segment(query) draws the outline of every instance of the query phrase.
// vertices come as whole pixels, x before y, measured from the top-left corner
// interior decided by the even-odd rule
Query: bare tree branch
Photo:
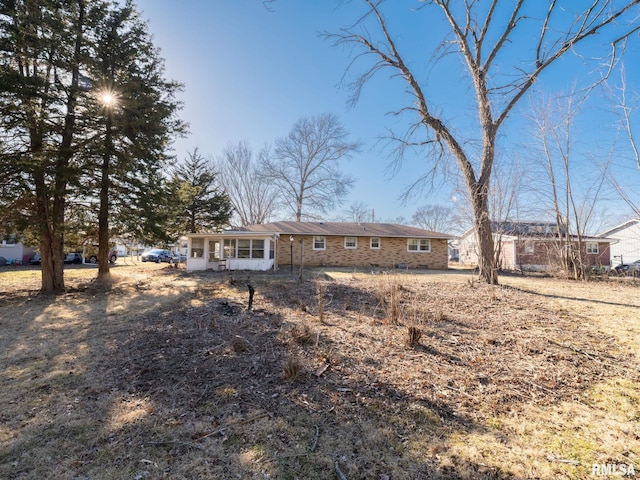
[[[344,198],[352,187],[354,180],[339,169],[339,162],[348,158],[359,149],[360,143],[348,141],[348,133],[334,114],[322,114],[298,120],[288,135],[276,140],[271,154],[262,161],[261,173],[280,191],[285,202],[295,216],[297,221],[301,221],[302,217],[326,212],[334,207],[337,202]]]
[[[447,0],[433,0],[421,2],[420,12],[430,11],[429,21],[437,22],[436,12],[442,13],[448,24],[451,36],[434,47],[433,52],[458,53],[466,65],[466,78],[473,87],[475,95],[474,107],[478,120],[478,150],[466,143],[463,135],[454,131],[451,120],[445,116],[446,101],[435,95],[427,96],[428,81],[418,79],[416,72],[405,59],[383,13],[384,0],[364,0],[367,10],[354,25],[327,37],[333,39],[336,45],[352,46],[357,53],[349,67],[354,69],[357,61],[375,59],[352,83],[352,101],[358,101],[364,84],[383,70],[390,69],[392,77],[402,78],[413,98],[410,107],[399,111],[416,114],[417,121],[411,121],[405,135],[392,136],[398,143],[396,168],[404,152],[417,146],[446,146],[446,150],[456,161],[464,179],[474,213],[475,225],[480,239],[481,254],[480,275],[490,283],[497,283],[488,201],[496,151],[496,139],[499,130],[514,108],[531,89],[541,74],[569,52],[575,52],[577,47],[588,39],[611,29],[604,30],[615,22],[618,29],[612,48],[608,74],[615,64],[618,46],[637,30],[638,0],[619,5],[610,0],[595,0],[574,15],[566,7],[561,13],[556,0],[545,6],[536,0],[517,0],[510,9],[496,0],[486,3],[469,0],[454,2]],[[525,51],[529,45],[535,57],[528,62],[520,58],[518,64],[507,64],[506,47],[517,39],[520,50]],[[441,168],[444,151],[434,148],[431,152],[429,173]],[[522,32],[524,25],[539,25],[539,34],[516,37],[516,32]],[[418,124],[424,127],[425,138],[417,142]],[[431,175],[417,175],[421,179],[427,179]]]

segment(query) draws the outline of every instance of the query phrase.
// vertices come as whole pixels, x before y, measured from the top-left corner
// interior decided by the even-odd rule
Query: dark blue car
[[[142,254],[141,258],[143,262],[153,262],[157,263],[164,262],[171,262],[176,261],[175,254],[169,250],[161,249],[153,249],[146,251]]]

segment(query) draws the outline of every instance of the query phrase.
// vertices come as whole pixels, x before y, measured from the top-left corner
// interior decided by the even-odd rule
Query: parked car
[[[92,249],[87,253],[86,257],[88,262],[94,264],[98,263],[98,254],[97,249]],[[111,249],[108,255],[109,262],[113,264],[116,262],[118,257],[117,250],[113,249]]]
[[[83,257],[81,253],[79,252],[71,252],[73,253],[69,253],[65,254],[64,263],[67,264],[82,264],[83,262]]]
[[[163,249],[153,249],[146,251],[142,254],[141,258],[143,262],[153,262],[157,263],[164,262],[172,262],[177,261],[178,258],[174,253],[169,250]]]
[[[41,259],[41,254],[37,252],[36,252],[31,259],[30,258],[28,263],[31,265],[40,265],[42,260]]]
[[[627,276],[628,275],[637,276],[640,276],[640,260],[637,260],[627,265],[629,266],[628,267],[626,271]]]
[[[640,259],[628,264],[620,264],[614,268],[615,272],[620,275],[625,275],[640,276]]]

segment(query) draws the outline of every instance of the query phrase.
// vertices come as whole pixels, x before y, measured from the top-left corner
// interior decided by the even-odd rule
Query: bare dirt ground
[[[640,473],[640,351],[640,287],[635,282],[575,282],[527,277],[501,277],[502,287],[484,286],[465,273],[400,274],[308,271],[304,283],[285,273],[212,272],[192,273],[156,265],[115,266],[110,285],[94,284],[95,268],[69,268],[66,273],[67,293],[57,296],[38,295],[39,272],[25,268],[0,270],[0,479],[154,479],[158,478],[325,479],[540,478],[592,478],[592,464],[632,465]],[[247,311],[248,283],[255,287],[253,311]]]

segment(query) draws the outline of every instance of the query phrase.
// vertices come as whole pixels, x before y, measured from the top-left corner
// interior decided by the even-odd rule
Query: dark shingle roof
[[[243,227],[241,231],[266,233],[275,232],[285,235],[309,235],[342,236],[381,237],[394,237],[448,239],[455,237],[451,235],[398,224],[378,223],[325,222],[304,222],[285,221],[265,224],[253,225]]]

